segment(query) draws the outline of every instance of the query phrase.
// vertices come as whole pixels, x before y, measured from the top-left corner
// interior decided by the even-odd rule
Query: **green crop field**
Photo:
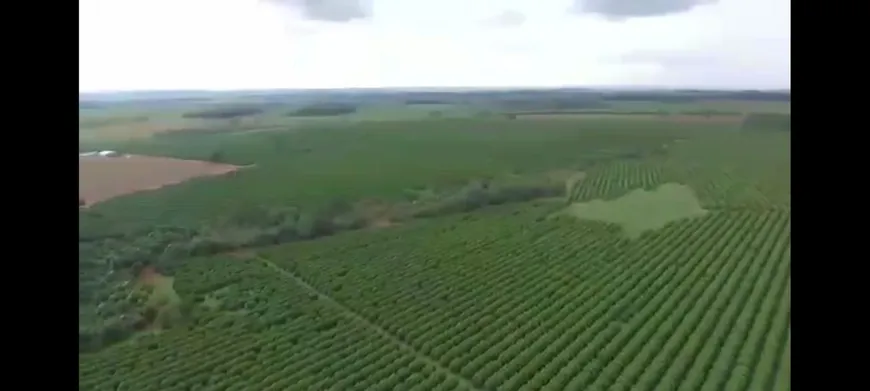
[[[485,102],[445,104],[427,99],[403,109],[393,102],[372,104],[342,118],[289,118],[273,107],[248,119],[252,130],[239,132],[240,122],[202,132],[174,131],[147,136],[91,138],[81,142],[131,153],[215,161],[248,166],[232,175],[197,179],[158,190],[121,196],[80,210],[80,322],[79,385],[82,390],[568,390],[785,391],[790,389],[790,116],[779,101],[747,114],[741,123],[659,121],[654,118],[522,120],[499,114],[475,115],[496,105]],[[149,109],[151,114],[118,109],[118,116],[190,119],[183,109]],[[750,107],[752,102],[728,103],[728,107]]]

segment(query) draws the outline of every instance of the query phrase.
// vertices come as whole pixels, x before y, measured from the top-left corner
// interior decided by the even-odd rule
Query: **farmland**
[[[350,109],[345,104],[287,103],[289,110],[271,101],[237,121],[217,118],[230,111],[191,106],[150,108],[154,117],[211,115],[208,130],[82,140],[83,148],[103,147],[128,153],[252,166],[229,176],[206,177],[154,190],[111,198],[80,211],[80,388],[84,390],[706,390],[790,390],[790,118],[782,101],[766,102],[736,121],[670,120],[635,114],[524,119],[517,112],[565,110],[566,93],[550,93],[546,99],[523,92],[506,98],[478,95],[405,97],[407,111],[390,99]],[[754,105],[716,96],[698,104],[670,96],[635,107],[703,108],[695,118]],[[586,107],[607,104],[614,110],[637,110],[618,98],[596,103],[583,96],[570,101]],[[317,119],[275,115],[278,111],[321,115]],[[128,119],[128,108],[111,109]]]
[[[102,201],[119,196],[140,191],[158,189],[163,186],[182,182],[191,178],[204,175],[219,175],[235,171],[238,167],[231,165],[176,159],[142,156],[125,156],[116,158],[94,157],[79,157],[80,186],[80,198],[86,206]]]
[[[744,116],[737,114],[695,115],[661,114],[655,114],[639,113],[637,114],[613,113],[579,112],[571,113],[557,113],[540,113],[518,114],[518,119],[551,121],[554,120],[573,120],[573,121],[585,119],[592,120],[596,120],[610,119],[620,121],[635,120],[648,122],[657,121],[668,122],[711,123],[740,124]]]

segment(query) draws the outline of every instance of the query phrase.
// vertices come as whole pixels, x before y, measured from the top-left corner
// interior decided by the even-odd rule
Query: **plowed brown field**
[[[197,177],[226,174],[238,170],[239,166],[200,161],[134,155],[126,157],[99,157],[95,156],[79,157],[79,189],[80,198],[87,206],[119,196],[145,190],[151,190],[178,183]]]

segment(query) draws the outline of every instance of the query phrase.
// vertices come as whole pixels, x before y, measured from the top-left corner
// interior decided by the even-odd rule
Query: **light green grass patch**
[[[581,203],[573,203],[559,213],[583,219],[619,224],[630,238],[638,238],[644,231],[660,229],[670,222],[686,218],[700,217],[708,213],[702,207],[693,190],[685,185],[674,183],[666,183],[651,191],[637,189],[619,198],[610,201],[598,200]]]
[[[152,326],[155,329],[161,329],[179,320],[181,316],[179,307],[181,303],[181,299],[174,288],[174,277],[158,276],[153,283],[151,293],[144,306],[156,309],[157,313]]]

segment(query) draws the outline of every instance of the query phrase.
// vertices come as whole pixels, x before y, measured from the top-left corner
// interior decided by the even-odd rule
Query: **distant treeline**
[[[493,91],[397,93],[398,97],[408,105],[421,104],[448,104],[460,101],[521,102],[561,102],[565,104],[575,105],[579,103],[588,104],[592,102],[623,101],[652,101],[674,103],[684,103],[702,100],[735,100],[758,101],[773,101],[790,102],[790,91],[757,91],[753,90],[735,91],[710,91],[688,90],[658,91],[604,91],[573,89],[560,89],[558,90],[527,90]]]
[[[612,91],[573,88],[560,89],[544,89],[441,91],[352,90],[318,91],[304,91],[282,94],[253,93],[237,95],[237,99],[243,99],[244,104],[222,104],[215,102],[215,106],[205,108],[201,105],[210,99],[206,96],[183,97],[171,95],[122,100],[90,99],[86,96],[79,101],[79,108],[83,110],[122,106],[142,108],[157,108],[189,106],[195,104],[199,108],[184,115],[189,118],[225,119],[259,114],[265,110],[305,106],[287,115],[304,116],[340,115],[355,112],[357,107],[364,105],[401,102],[407,105],[473,105],[513,111],[519,110],[604,109],[611,103],[638,101],[669,103],[689,103],[697,101],[730,100],[777,102],[790,102],[790,91],[711,91],[689,90]]]
[[[335,116],[355,113],[358,109],[357,105],[345,103],[317,103],[308,105],[290,112],[285,115],[290,116],[305,117],[320,116]]]
[[[259,104],[231,105],[211,107],[199,110],[186,112],[182,116],[186,118],[211,119],[230,119],[258,115],[263,113],[271,109],[286,107],[275,102],[263,102]],[[285,116],[297,116],[301,117],[318,116],[331,116],[349,114],[357,111],[358,105],[349,103],[331,102],[325,102],[310,104],[286,113]]]
[[[404,102],[409,105],[441,104],[494,103],[502,101],[575,101],[579,100],[618,101],[650,101],[683,103],[701,100],[737,100],[790,102],[790,91],[769,91],[747,90],[740,91],[692,90],[661,90],[627,91],[600,90],[579,88],[556,89],[479,90],[435,91],[364,90],[345,89],[341,90],[270,92],[257,91],[217,93],[195,92],[116,94],[118,96],[94,96],[86,94],[80,96],[79,105],[80,109],[98,108],[123,105],[140,107],[166,107],[188,105],[192,103],[200,103],[228,96],[248,102],[256,106],[260,104],[279,104],[296,106],[314,100],[321,102],[338,102],[355,105],[368,104],[375,102]]]
[[[214,119],[225,119],[249,116],[263,113],[264,109],[260,107],[247,105],[245,106],[229,106],[217,107],[196,111],[187,112],[182,115],[185,118]]]
[[[611,101],[654,101],[668,103],[688,103],[701,100],[732,100],[755,101],[769,101],[790,102],[790,92],[768,91],[715,91],[711,92],[707,91],[694,91],[688,90],[686,91],[660,92],[656,91],[642,92],[622,92],[604,93],[599,95],[600,99]]]
[[[431,99],[422,98],[418,99],[408,99],[404,101],[406,105],[430,105],[449,104],[456,102],[451,102],[447,100],[439,99]]]
[[[694,91],[690,90],[674,91],[613,91],[607,92],[583,90],[518,90],[514,91],[488,91],[461,93],[441,92],[407,93],[400,96],[406,105],[459,104],[474,103],[501,108],[508,111],[607,109],[612,103],[636,101],[682,104],[700,101],[721,100],[761,101],[770,102],[790,102],[790,92],[784,91]]]
[[[574,98],[568,97],[554,97],[556,98],[534,99],[511,99],[503,100],[498,103],[503,109],[512,111],[517,110],[529,111],[538,110],[567,110],[590,109],[604,109],[609,106],[604,102],[593,98],[585,97],[578,97]]]

